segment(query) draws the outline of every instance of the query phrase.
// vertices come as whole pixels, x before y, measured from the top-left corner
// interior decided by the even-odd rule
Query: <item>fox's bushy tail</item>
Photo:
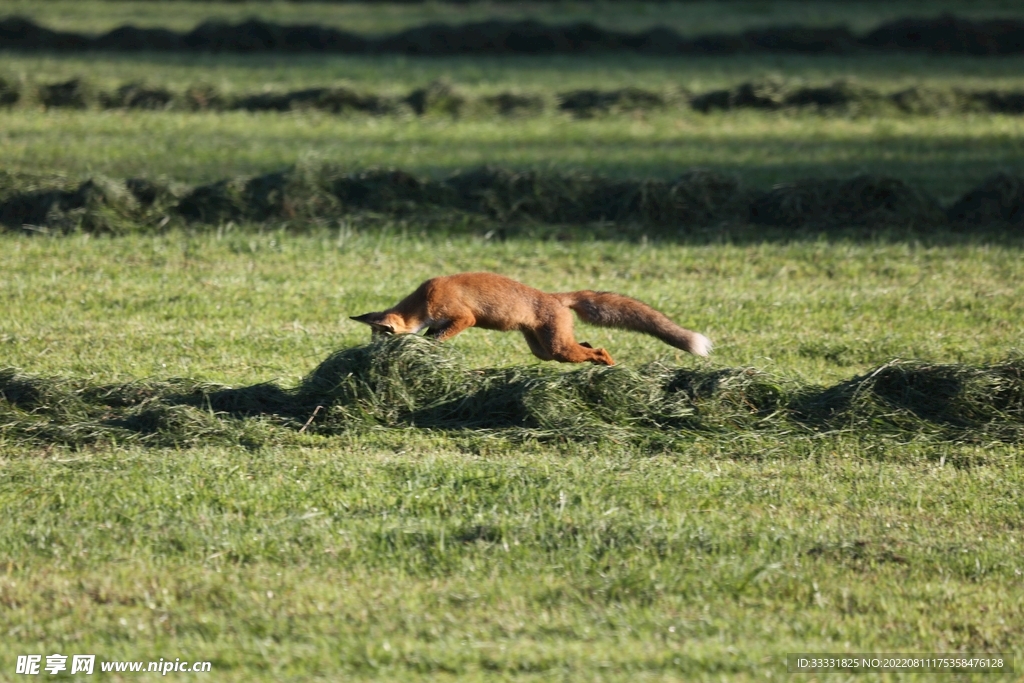
[[[712,348],[710,340],[702,334],[680,327],[661,312],[638,300],[617,293],[586,290],[556,294],[563,304],[575,311],[583,321],[594,325],[635,331],[649,334],[676,348],[701,356],[707,356]]]

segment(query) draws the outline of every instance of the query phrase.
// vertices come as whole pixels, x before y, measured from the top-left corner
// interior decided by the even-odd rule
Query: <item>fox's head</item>
[[[381,334],[385,335],[402,334],[408,332],[405,328],[404,320],[399,316],[393,313],[385,312],[373,312],[351,317],[351,319],[371,326],[374,337]]]

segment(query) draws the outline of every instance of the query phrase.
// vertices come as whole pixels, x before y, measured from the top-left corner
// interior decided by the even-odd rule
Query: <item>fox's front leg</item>
[[[439,324],[433,324],[427,329],[426,336],[442,341],[452,338],[463,331],[475,325],[476,320],[472,317],[464,317],[455,319]]]

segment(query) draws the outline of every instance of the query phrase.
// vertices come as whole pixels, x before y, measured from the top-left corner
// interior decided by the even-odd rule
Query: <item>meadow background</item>
[[[1024,264],[1020,230],[907,232],[898,228],[669,233],[636,227],[477,223],[452,231],[413,211],[345,219],[187,226],[116,237],[7,229],[0,234],[0,606],[0,680],[13,679],[17,654],[96,653],[99,660],[209,659],[217,680],[772,680],[784,678],[787,652],[1005,652],[1023,666],[1021,383]],[[390,166],[434,178],[478,165],[669,180],[696,166],[722,172],[755,189],[798,179],[877,174],[902,178],[948,203],[994,172],[1024,172],[1024,117],[983,112],[733,111],[704,114],[680,107],[577,118],[549,106],[535,116],[207,112],[44,109],[31,95],[39,85],[80,77],[98,92],[135,82],[177,90],[206,83],[227,94],[332,86],[396,94],[442,79],[474,98],[511,90],[553,101],[566,89],[644,87],[672,97],[764,79],[818,86],[843,78],[887,93],[906,87],[1024,89],[1021,58],[891,55],[658,58],[635,55],[453,58],[3,52],[0,76],[29,95],[0,112],[0,172],[67,179],[140,177],[188,185],[323,161],[353,171]],[[757,405],[693,404],[711,428],[655,428],[587,403],[600,419],[573,429],[424,427],[402,417],[331,413],[329,422],[227,413],[214,406],[167,406],[175,387],[296,387],[333,353],[367,343],[368,334],[347,316],[390,306],[428,276],[467,270],[495,270],[546,290],[607,289],[639,297],[716,341],[714,357],[697,361],[642,335],[579,326],[580,338],[609,349],[627,374],[658,365],[704,376],[751,377],[787,396],[868,375],[900,358],[930,368],[1007,368],[1008,403],[976,419],[993,428],[940,429],[904,405],[817,430]],[[208,18],[317,22],[374,33],[425,23],[497,17],[580,20],[639,31],[657,21],[692,35],[789,22],[867,29],[897,16],[1024,17],[1010,2],[758,2],[447,4],[1,0],[0,15],[19,14],[51,27],[99,32],[124,23],[187,29]],[[604,376],[535,361],[517,335],[470,330],[436,353],[443,371],[537,373],[541,383]],[[134,392],[150,411],[127,420],[113,397]],[[863,680],[914,680],[910,673]]]

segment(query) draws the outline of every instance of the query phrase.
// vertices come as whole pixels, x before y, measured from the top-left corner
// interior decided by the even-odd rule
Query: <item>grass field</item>
[[[1024,330],[1014,322],[1024,314],[1024,268],[1018,246],[966,242],[959,245],[833,243],[827,240],[786,244],[700,245],[512,240],[503,242],[456,236],[442,242],[416,235],[352,235],[343,230],[302,237],[280,233],[144,237],[109,240],[81,237],[62,239],[5,238],[5,308],[10,312],[0,329],[6,363],[47,375],[69,374],[104,381],[124,381],[134,377],[183,376],[236,384],[277,378],[292,384],[333,350],[366,342],[367,329],[347,317],[391,306],[423,280],[440,273],[479,270],[499,271],[551,292],[593,288],[627,293],[643,298],[690,328],[705,331],[716,343],[715,362],[728,366],[756,365],[815,382],[835,381],[899,356],[942,362],[985,363],[1024,347]],[[468,354],[467,362],[478,367],[534,363],[519,335],[472,331],[452,342]],[[622,361],[633,366],[660,359],[684,362],[679,352],[650,337],[588,327],[590,342],[612,348]]]
[[[997,170],[1024,171],[1024,158],[1015,142],[1024,130],[1024,118],[999,116],[942,118],[833,121],[810,115],[793,119],[744,113],[681,117],[658,115],[642,121],[620,117],[583,122],[548,116],[511,125],[500,120],[453,123],[449,120],[340,119],[328,115],[194,114],[53,113],[42,116],[29,112],[0,114],[7,126],[0,143],[9,170],[58,172],[81,177],[97,174],[118,178],[139,176],[209,183],[236,174],[255,174],[279,169],[296,162],[334,162],[354,171],[374,166],[395,167],[420,174],[439,176],[488,163],[519,168],[586,170],[613,176],[672,178],[692,167],[710,168],[738,176],[748,187],[766,189],[777,183],[812,177],[842,177],[865,172],[892,176],[913,183],[949,202]]]
[[[589,226],[520,226],[503,240],[499,224],[433,234],[414,216],[281,228],[277,224],[209,226],[111,238],[0,233],[0,676],[13,681],[18,654],[96,654],[99,660],[210,660],[213,681],[383,680],[748,681],[785,679],[787,652],[1004,652],[1024,666],[1022,379],[1024,248],[1019,235],[812,233],[764,236],[595,239]],[[580,120],[550,111],[526,118],[100,111],[44,111],[31,101],[0,111],[0,171],[161,177],[193,184],[320,159],[352,169],[393,165],[432,177],[477,164],[671,178],[696,165],[727,171],[754,188],[802,177],[839,177],[865,171],[906,179],[948,201],[996,170],[1024,171],[1022,118],[978,113],[934,116],[737,112],[703,115],[682,109]],[[552,97],[564,88],[641,86],[666,92],[728,86],[769,75],[814,84],[850,76],[885,91],[917,83],[966,88],[1021,88],[1020,61],[922,57],[529,60],[9,55],[0,64],[0,75],[28,87],[82,74],[103,90],[134,79],[177,89],[206,81],[229,93],[340,84],[396,94],[444,76],[472,94],[512,89]],[[390,306],[426,277],[463,270],[494,270],[549,291],[594,288],[635,295],[716,342],[711,360],[694,359],[643,335],[579,325],[579,338],[607,348],[622,367],[596,372],[538,362],[518,335],[471,329],[441,349],[411,345],[420,364],[344,404],[367,365],[332,380],[317,416],[303,390],[346,349],[372,366],[391,352],[358,350],[369,334],[347,316]],[[209,16],[311,17],[369,31],[512,12],[555,19],[581,18],[591,4],[449,6],[289,3],[7,2],[0,9],[64,28],[98,31],[126,21],[186,28]],[[728,3],[644,4],[606,3],[606,20],[641,27],[660,9],[671,24],[696,32],[802,19],[867,28],[883,17],[935,13],[953,4],[895,3]],[[480,427],[393,407],[501,375],[529,389],[516,406],[549,411],[544,422]],[[658,374],[724,378],[718,396],[675,403],[673,418],[653,427],[643,410],[644,382]],[[798,419],[799,400],[825,388],[855,387],[851,410],[813,424]],[[223,407],[224,396],[263,397],[263,415]],[[977,17],[1020,13],[1010,2],[971,5]],[[903,369],[905,384],[874,395],[871,382]],[[865,674],[856,680],[932,680],[929,674]],[[963,407],[964,415],[923,411],[925,399]],[[1019,680],[1009,673],[963,676],[963,680]],[[800,674],[808,681],[850,679],[848,674]]]
[[[718,434],[682,434],[671,447],[609,441],[520,441],[505,433],[368,428],[318,436],[245,419],[261,446],[198,443],[169,450],[105,442],[76,449],[3,435],[0,498],[14,516],[0,528],[1,596],[10,616],[4,661],[23,651],[98,652],[106,659],[186,658],[212,661],[219,680],[347,678],[549,678],[620,680],[782,677],[786,651],[1016,651],[1021,638],[1020,446],[855,432],[815,436],[734,428]],[[1018,246],[807,243],[738,246],[454,240],[334,233],[305,236],[242,234],[97,239],[4,237],[4,362],[36,375],[76,378],[90,384],[177,376],[242,385],[272,380],[291,386],[333,350],[364,342],[365,332],[344,316],[388,305],[429,274],[475,268],[500,270],[549,289],[597,286],[639,294],[718,342],[713,367],[749,365],[803,381],[831,383],[898,356],[979,364],[1021,348],[1021,254]],[[452,343],[470,367],[535,364],[518,336],[472,330]],[[627,368],[655,360],[700,367],[652,339],[582,327],[588,341],[609,347]]]
[[[165,175],[184,182],[207,182],[231,175],[263,173],[303,160],[327,160],[357,169],[373,166],[394,166],[434,176],[485,163],[524,168],[584,169],[616,176],[674,177],[695,165],[727,172],[758,189],[804,177],[843,176],[865,172],[899,177],[949,201],[996,170],[1024,171],[1024,157],[1015,143],[1024,130],[1024,117],[970,112],[921,117],[889,111],[862,114],[741,111],[702,115],[681,104],[683,90],[698,92],[764,78],[818,86],[847,78],[882,92],[893,92],[917,82],[938,88],[1023,89],[1019,58],[935,60],[918,56],[839,58],[775,57],[670,60],[646,58],[427,59],[314,57],[54,56],[11,55],[0,68],[0,75],[20,85],[26,94],[17,106],[0,110],[0,150],[6,170],[120,177]],[[112,91],[124,83],[141,82],[181,92],[196,84],[209,83],[227,95],[343,84],[363,91],[402,96],[437,79],[450,81],[471,98],[506,91],[535,94],[550,104],[543,114],[518,119],[468,113],[465,117],[392,115],[376,117],[360,114],[339,116],[313,111],[278,113],[217,113],[42,110],[31,94],[38,85],[84,76],[95,91]],[[614,89],[632,85],[663,93],[673,104],[665,109],[578,120],[553,108],[556,94],[572,88]]]

